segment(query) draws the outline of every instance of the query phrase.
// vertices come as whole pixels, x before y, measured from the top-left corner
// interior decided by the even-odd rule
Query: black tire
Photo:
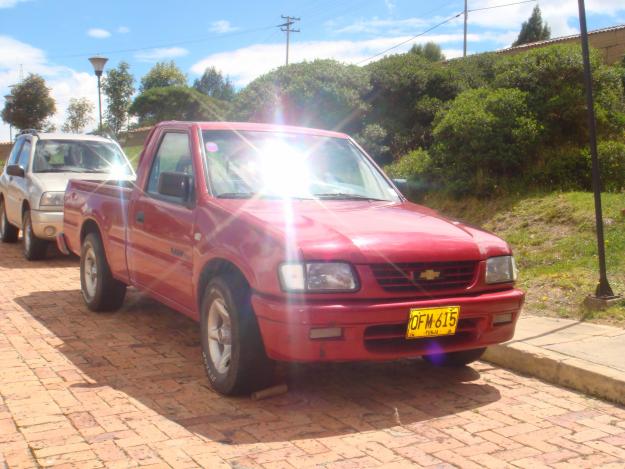
[[[85,238],[81,247],[80,269],[81,291],[84,300],[90,310],[96,312],[104,312],[117,310],[122,306],[127,288],[126,284],[113,278],[105,254],[101,239],[96,233],[89,233]]]
[[[33,231],[31,215],[30,210],[26,209],[23,215],[23,242],[24,246],[23,250],[24,256],[27,260],[32,261],[41,260],[45,258],[49,242],[45,240],[36,237]]]
[[[452,352],[428,355],[424,355],[423,359],[436,366],[459,367],[465,366],[477,360],[482,356],[486,349],[487,348],[477,348],[479,349],[474,349]]]
[[[224,395],[238,395],[251,392],[269,386],[273,380],[273,363],[266,355],[255,314],[251,305],[249,289],[246,283],[239,275],[229,274],[214,278],[208,283],[203,296],[200,314],[202,357],[207,375],[213,389]],[[211,307],[217,308],[220,301],[225,308],[230,322],[229,332],[223,330],[224,322],[216,330],[216,323],[211,320]],[[230,356],[225,370],[218,367],[219,355],[223,356],[226,349],[228,334],[230,339]],[[209,340],[209,329],[223,339],[224,344],[214,337]]]
[[[19,232],[18,228],[9,223],[6,214],[4,199],[0,197],[0,240],[5,243],[14,243],[17,241]]]

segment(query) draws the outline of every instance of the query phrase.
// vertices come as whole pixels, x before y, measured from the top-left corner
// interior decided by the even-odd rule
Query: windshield
[[[207,161],[209,181],[215,196],[225,198],[276,197],[308,198],[346,200],[372,200],[399,201],[399,195],[358,148],[346,139],[302,134],[255,131],[203,131],[203,146]]]
[[[58,172],[80,172],[109,173],[119,176],[130,175],[132,172],[126,161],[126,159],[118,146],[111,142],[80,140],[38,140],[33,163],[33,171],[37,173]]]

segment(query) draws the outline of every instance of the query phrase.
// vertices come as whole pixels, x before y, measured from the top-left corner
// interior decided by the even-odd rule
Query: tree
[[[45,81],[41,76],[34,74],[29,74],[28,77],[12,88],[11,95],[11,99],[6,101],[2,113],[2,119],[6,122],[19,129],[25,129],[29,128],[42,129],[46,124],[47,119],[56,113],[56,106],[55,101],[50,95],[50,90],[46,85]]]
[[[93,119],[91,114],[94,110],[94,105],[86,98],[71,98],[66,112],[67,116],[66,120],[62,127],[63,132],[81,133],[84,129]]]
[[[358,132],[362,126],[362,118],[369,108],[362,98],[370,89],[367,70],[354,65],[345,65],[333,60],[316,60],[311,62],[303,62],[281,67],[256,79],[237,95],[233,102],[232,118],[255,122],[274,122],[331,129],[344,129],[353,133]]]
[[[159,62],[155,64],[141,80],[140,92],[146,91],[152,88],[159,88],[173,86],[186,86],[187,81],[186,75],[178,68],[173,60],[169,62]]]
[[[134,84],[134,78],[130,72],[128,63],[121,61],[118,66],[107,71],[106,77],[104,78],[102,86],[104,94],[107,96],[108,104],[105,118],[107,126],[116,134],[120,132],[127,119],[128,109],[131,103],[131,98],[135,91]]]
[[[184,86],[170,86],[168,87],[150,88],[136,97],[129,110],[130,114],[138,116],[140,125],[147,125],[166,120],[223,120],[226,109],[226,103],[207,96],[192,88]]]
[[[548,39],[551,37],[551,32],[550,28],[546,22],[543,24],[540,8],[537,4],[533,10],[532,14],[527,21],[523,22],[520,32],[516,41],[511,45],[514,46],[535,42]]]
[[[435,169],[440,180],[457,193],[473,193],[479,195],[491,194],[497,187],[501,186],[501,181],[516,178],[525,170],[532,167],[536,156],[541,127],[528,106],[528,93],[510,88],[494,89],[483,88],[468,90],[458,95],[450,104],[448,109],[438,114],[433,132],[435,141],[431,153],[432,165]]]
[[[445,60],[445,56],[442,52],[441,47],[437,44],[433,42],[428,42],[424,45],[420,44],[414,44],[410,50],[410,53],[416,54],[421,56],[425,58],[431,62],[437,62]]]
[[[234,87],[228,77],[224,78],[223,74],[214,67],[210,67],[205,70],[201,78],[194,81],[193,88],[205,94],[214,98],[226,101],[231,101],[235,95]]]

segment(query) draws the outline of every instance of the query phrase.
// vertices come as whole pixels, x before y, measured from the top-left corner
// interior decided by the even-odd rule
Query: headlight
[[[45,206],[56,207],[63,206],[64,200],[64,192],[46,192],[42,194],[40,201],[40,206]]]
[[[513,256],[500,256],[498,257],[494,257],[487,259],[486,268],[486,276],[485,281],[489,284],[503,283],[516,281],[518,273]]]
[[[309,263],[286,263],[281,265],[279,269],[279,275],[282,288],[284,291],[295,292],[323,292],[354,291],[358,289],[358,284],[353,270],[350,264],[342,262],[311,262]]]

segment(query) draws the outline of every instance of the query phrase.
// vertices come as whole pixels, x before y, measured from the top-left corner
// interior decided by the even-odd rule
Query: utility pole
[[[290,64],[289,63],[289,57],[290,35],[291,32],[300,32],[300,29],[291,29],[292,25],[294,25],[295,21],[300,21],[300,18],[288,16],[281,15],[281,17],[287,21],[280,25],[281,31],[286,32],[286,65]]]
[[[464,0],[464,32],[463,53],[463,57],[466,57],[467,53],[467,30],[468,8],[468,0]]]

